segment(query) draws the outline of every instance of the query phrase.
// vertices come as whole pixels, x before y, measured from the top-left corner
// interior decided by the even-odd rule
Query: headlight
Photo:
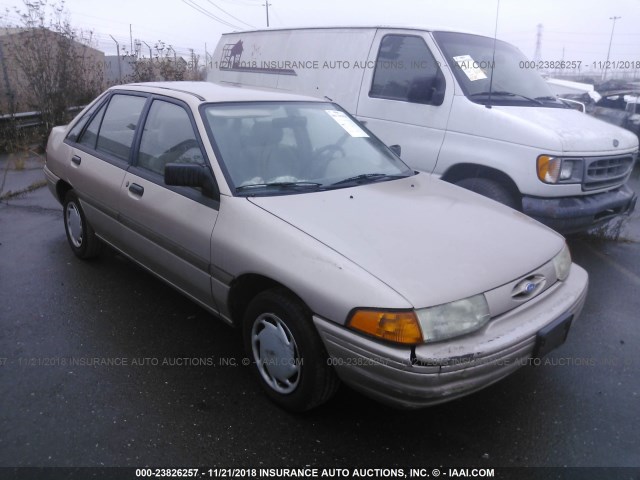
[[[567,245],[565,244],[562,250],[554,257],[553,262],[557,279],[563,281],[568,277],[571,267],[572,261],[569,249]]]
[[[421,309],[416,311],[425,342],[439,341],[471,332],[480,328],[489,321],[490,317],[489,307],[483,294],[479,294],[468,298],[437,306]]]
[[[539,179],[544,182],[550,184],[581,183],[583,176],[583,159],[557,157],[546,155],[540,155],[537,160],[537,174]]]

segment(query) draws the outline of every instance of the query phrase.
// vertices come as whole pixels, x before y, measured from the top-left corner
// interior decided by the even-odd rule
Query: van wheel
[[[337,389],[339,381],[335,373],[328,363],[323,343],[311,322],[311,317],[306,307],[298,300],[283,289],[272,289],[258,294],[249,304],[243,320],[243,335],[246,351],[251,361],[251,365],[263,389],[269,398],[287,410],[298,412],[309,410],[329,400]]]
[[[494,180],[485,178],[466,178],[455,183],[456,185],[482,195],[503,204],[516,210],[520,210],[520,206],[519,203],[512,193],[500,183]]]
[[[73,191],[69,191],[65,196],[63,208],[65,232],[70,246],[74,254],[81,259],[89,259],[98,255],[102,245],[100,241],[96,236],[92,227],[86,218],[77,196]]]

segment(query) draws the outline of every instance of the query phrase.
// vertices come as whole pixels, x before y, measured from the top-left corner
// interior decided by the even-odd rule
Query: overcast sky
[[[222,32],[266,27],[265,0],[66,0],[65,4],[73,26],[94,31],[98,49],[114,55],[116,48],[112,36],[123,46],[130,47],[130,24],[134,40],[138,38],[153,46],[159,39],[173,46],[179,55],[188,55],[190,47],[204,58],[205,46],[211,54]],[[610,17],[617,16],[610,60],[640,61],[640,0],[500,0],[497,36],[518,46],[528,58],[534,58],[537,25],[542,24],[542,60],[559,60],[563,59],[581,61],[585,64],[606,59],[613,22]],[[438,26],[492,35],[495,27],[497,0],[395,0],[391,2],[377,2],[369,0],[270,0],[269,19],[271,27],[383,24]],[[13,11],[15,5],[24,8],[21,0],[0,0],[3,22],[16,23],[18,18]],[[148,57],[148,49],[143,43],[141,52]]]

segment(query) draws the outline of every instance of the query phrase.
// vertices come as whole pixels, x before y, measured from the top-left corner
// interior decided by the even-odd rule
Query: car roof
[[[273,89],[250,87],[227,83],[217,83],[205,81],[176,81],[172,82],[151,82],[135,83],[111,87],[111,89],[124,90],[131,90],[166,95],[183,100],[189,103],[228,102],[263,101],[311,101],[318,102],[323,100],[313,97],[294,94]]]

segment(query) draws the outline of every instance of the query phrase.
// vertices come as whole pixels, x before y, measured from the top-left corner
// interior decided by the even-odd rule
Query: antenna
[[[487,103],[486,108],[492,108],[491,102],[492,90],[493,75],[495,67],[495,59],[496,43],[498,23],[498,19],[500,3],[500,0],[497,0],[496,17],[494,33],[494,37],[492,57],[491,70],[489,88],[488,102]]]

